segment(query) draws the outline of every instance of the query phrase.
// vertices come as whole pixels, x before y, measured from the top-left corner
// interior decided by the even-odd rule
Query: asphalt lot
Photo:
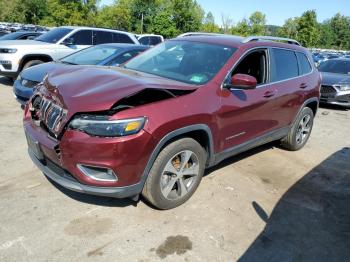
[[[170,211],[157,211],[141,200],[136,204],[131,201],[89,196],[68,191],[50,182],[33,165],[26,152],[26,143],[22,127],[22,111],[12,95],[11,83],[5,77],[0,80],[0,261],[118,261],[259,261],[349,261],[350,250],[350,111],[337,108],[320,108],[310,140],[303,150],[296,152],[283,151],[274,143],[263,146],[228,160],[209,170],[194,196],[184,205]]]

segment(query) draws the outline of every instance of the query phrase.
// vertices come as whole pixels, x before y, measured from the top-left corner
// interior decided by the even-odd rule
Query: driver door
[[[269,84],[269,53],[267,49],[256,49],[249,52],[241,59],[228,76],[225,81],[230,81],[231,77],[236,74],[245,74],[253,76],[257,79],[257,87],[251,90],[237,89],[232,88],[230,89],[225,88],[222,90],[223,94],[221,101],[221,108],[218,113],[218,117],[221,124],[221,128],[220,132],[221,136],[221,150],[226,150],[252,140],[270,132],[277,126],[275,107],[275,99],[277,95],[277,91],[274,86]]]

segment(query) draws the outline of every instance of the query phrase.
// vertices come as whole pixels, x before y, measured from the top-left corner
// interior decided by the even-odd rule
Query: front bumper
[[[0,75],[13,78],[17,77],[19,68],[18,63],[19,60],[17,54],[0,54]]]
[[[94,195],[110,197],[119,198],[125,198],[134,196],[138,194],[142,191],[143,183],[141,182],[133,185],[120,187],[100,187],[85,185],[79,182],[71,176],[68,172],[56,165],[49,160],[41,161],[35,156],[31,149],[28,150],[29,155],[36,166],[50,179],[63,187],[73,191]],[[50,165],[47,163],[50,161]]]
[[[340,91],[332,93],[321,93],[320,103],[321,101],[321,103],[337,105],[341,106],[350,107],[350,90],[346,90],[348,91]]]

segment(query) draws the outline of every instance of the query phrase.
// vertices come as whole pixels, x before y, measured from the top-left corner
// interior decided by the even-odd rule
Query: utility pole
[[[141,34],[143,34],[143,12],[141,15]]]

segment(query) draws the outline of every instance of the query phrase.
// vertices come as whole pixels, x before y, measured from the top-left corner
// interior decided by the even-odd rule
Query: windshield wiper
[[[75,63],[69,62],[61,60],[60,62],[64,64],[73,65],[78,65]]]

